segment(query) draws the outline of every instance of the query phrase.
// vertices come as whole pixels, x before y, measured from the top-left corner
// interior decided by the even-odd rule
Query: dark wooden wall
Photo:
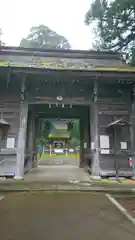
[[[10,125],[9,133],[9,137],[14,137],[15,139],[15,144],[17,147],[17,141],[19,128],[20,114],[20,85],[15,79],[11,82],[8,85],[6,80],[1,77],[0,80],[0,114]]]
[[[26,85],[26,89],[28,93],[28,101],[32,103],[36,101],[37,102],[45,101],[43,102],[45,103],[56,103],[56,97],[58,96],[62,96],[63,98],[63,103],[74,104],[90,104],[92,92],[92,83],[91,83],[86,79],[71,79],[66,76],[63,79],[61,75],[59,77],[55,78],[54,76],[50,77],[43,77],[43,76],[34,78],[30,76],[27,80]]]
[[[20,89],[19,84],[15,79],[8,85],[7,79],[5,79],[5,76],[0,76],[0,118],[4,118],[10,125],[10,128],[8,133],[8,137],[15,138],[15,148],[13,149],[6,150],[7,140],[5,137],[0,144],[0,148],[6,149],[2,151],[0,151],[0,176],[14,176],[16,169],[17,151],[16,151],[18,140],[18,135],[20,124]]]
[[[99,123],[98,121],[99,129],[99,135],[108,135],[107,126],[110,123],[116,120],[117,119],[124,118],[125,120],[130,122],[131,106],[131,98],[132,86],[130,85],[115,84],[111,85],[107,84],[105,85],[100,85],[99,90],[98,108],[99,114]],[[118,150],[116,154],[114,154],[114,143],[112,138],[109,133],[110,139],[110,154],[100,154],[100,175],[105,176],[112,176],[116,175],[116,170],[115,165],[117,160],[120,171],[120,175],[125,175],[129,176],[132,175],[132,169],[130,168],[128,158],[130,155],[129,153],[131,148],[130,135],[130,127],[128,126],[122,129],[117,135],[116,143]],[[127,151],[124,151],[124,152],[120,150],[120,142],[125,142],[123,141],[127,142],[128,147]]]

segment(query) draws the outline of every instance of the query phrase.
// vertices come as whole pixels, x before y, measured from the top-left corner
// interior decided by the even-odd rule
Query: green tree
[[[77,142],[81,141],[80,140],[80,127],[79,120],[71,120],[70,122],[69,120],[68,126],[68,130],[70,134],[70,138],[75,140]]]
[[[41,132],[40,142],[43,143],[45,143],[48,138],[49,135],[52,128],[52,121],[50,120],[44,120]]]
[[[38,25],[40,26],[33,26],[30,30],[30,32],[27,37],[22,39],[20,43],[20,46],[30,48],[43,48],[47,49],[50,48],[54,49],[58,48],[59,49],[61,48],[66,49],[70,49],[71,47],[68,41],[65,37],[58,34],[54,31],[52,30],[48,27],[43,25]]]
[[[76,138],[71,138],[70,143],[70,144],[73,148],[79,146],[80,142],[80,140]]]
[[[68,121],[68,125],[67,123],[68,127],[68,130],[69,132],[72,131],[72,130],[74,126],[74,122],[75,121],[72,120]]]
[[[94,48],[101,50],[101,49],[105,50],[114,50],[119,52],[123,54],[126,59],[130,59],[132,55],[132,50],[134,49],[135,45],[135,0],[111,0],[113,1],[107,0],[93,0],[93,3],[92,3],[90,8],[86,14],[85,17],[85,23],[88,25],[94,25],[95,30],[94,30],[96,38],[94,44]]]

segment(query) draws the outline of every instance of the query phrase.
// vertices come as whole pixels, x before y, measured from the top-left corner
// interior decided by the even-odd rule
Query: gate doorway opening
[[[38,165],[64,165],[79,166],[80,160],[80,123],[79,119],[69,119],[55,118],[57,119],[51,118],[53,119],[43,119],[42,125],[39,138],[38,139]]]
[[[90,158],[87,159],[86,154],[87,156],[90,149],[90,107],[86,105],[86,106],[66,104],[51,104],[30,104],[29,107],[28,120],[27,127],[27,131],[26,152],[29,152],[30,148],[33,153],[32,163],[30,165],[30,158],[25,158],[25,171],[28,171],[34,165],[39,166],[63,166],[63,165],[84,167],[85,165],[90,163]],[[34,123],[32,126],[32,118]]]

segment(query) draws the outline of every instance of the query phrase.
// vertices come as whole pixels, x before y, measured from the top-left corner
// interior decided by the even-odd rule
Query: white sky
[[[2,28],[3,33],[2,40],[8,45],[19,45],[21,38],[26,37],[31,27],[36,25],[43,24],[49,27],[53,30],[67,38],[72,46],[73,49],[86,49],[91,48],[92,42],[92,34],[89,27],[85,26],[84,21],[84,16],[91,4],[92,0],[22,0],[0,0],[0,11],[1,9],[0,18],[0,28]]]

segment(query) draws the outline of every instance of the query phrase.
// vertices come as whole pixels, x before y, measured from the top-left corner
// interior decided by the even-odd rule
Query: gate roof
[[[25,73],[31,75],[46,75],[55,74],[55,76],[60,74],[62,75],[69,74],[73,76],[85,77],[92,78],[98,77],[101,79],[108,78],[109,82],[121,78],[127,81],[127,80],[132,82],[135,81],[135,68],[123,63],[120,55],[114,52],[108,51],[86,51],[78,50],[48,49],[36,49],[17,47],[5,47],[1,46],[0,49],[0,66],[1,70],[4,69],[11,69],[12,73]]]

